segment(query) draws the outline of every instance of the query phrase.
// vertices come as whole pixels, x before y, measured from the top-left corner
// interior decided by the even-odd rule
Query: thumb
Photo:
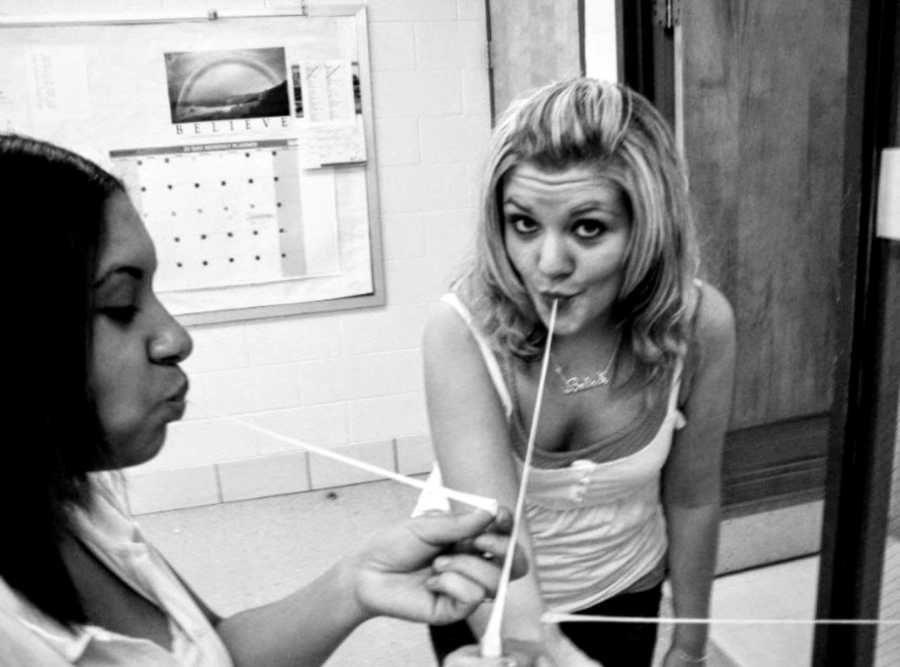
[[[434,546],[448,545],[464,539],[473,537],[484,531],[494,519],[493,515],[483,510],[478,509],[464,514],[427,514],[410,520],[409,525],[410,530],[423,541]]]

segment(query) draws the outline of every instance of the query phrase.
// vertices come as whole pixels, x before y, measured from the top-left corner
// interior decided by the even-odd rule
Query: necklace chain
[[[618,349],[618,339],[616,344],[605,367],[585,376],[575,375],[566,377],[560,364],[554,363],[554,371],[562,381],[563,385],[563,393],[566,395],[572,395],[592,389],[608,385],[611,379],[610,374]]]

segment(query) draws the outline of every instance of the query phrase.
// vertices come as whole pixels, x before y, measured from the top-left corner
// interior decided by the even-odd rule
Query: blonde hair
[[[547,333],[506,251],[500,199],[505,177],[518,165],[526,162],[545,170],[562,170],[575,165],[595,166],[622,189],[631,215],[630,237],[625,253],[623,282],[612,311],[622,330],[622,343],[630,348],[639,369],[652,379],[686,350],[687,329],[686,296],[698,268],[698,255],[688,197],[686,170],[665,120],[646,98],[622,85],[584,78],[550,84],[513,103],[498,121],[490,143],[481,196],[481,213],[473,263],[456,285],[495,348],[530,361],[538,356]]]

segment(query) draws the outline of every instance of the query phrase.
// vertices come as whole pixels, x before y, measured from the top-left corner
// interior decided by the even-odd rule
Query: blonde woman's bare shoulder
[[[423,354],[427,365],[430,360],[447,360],[452,362],[480,364],[481,355],[475,335],[467,320],[468,314],[464,307],[462,312],[446,301],[442,300],[432,305],[429,309],[425,325],[422,343]]]
[[[734,347],[735,333],[735,322],[733,309],[728,299],[718,288],[706,282],[700,282],[698,286],[698,294],[693,307],[699,309],[695,314],[696,321],[695,334],[698,343],[704,352],[725,352]],[[704,358],[714,357],[718,355],[703,354]]]

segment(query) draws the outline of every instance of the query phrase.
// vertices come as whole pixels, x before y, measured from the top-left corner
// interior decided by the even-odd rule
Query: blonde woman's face
[[[540,318],[547,326],[554,298],[559,301],[556,328],[556,335],[572,335],[591,327],[606,325],[623,280],[625,255],[630,233],[630,219],[621,188],[595,167],[577,165],[562,170],[548,171],[526,162],[514,168],[505,179],[501,198],[505,245],[511,261],[523,281]]]

